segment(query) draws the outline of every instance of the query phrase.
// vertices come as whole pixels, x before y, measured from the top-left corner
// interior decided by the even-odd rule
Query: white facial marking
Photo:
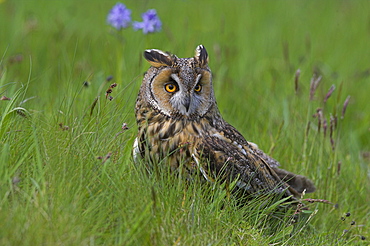
[[[201,79],[202,75],[200,74],[198,74],[196,79],[196,83],[195,83],[194,87],[198,84],[200,79]]]
[[[180,80],[177,74],[171,74],[171,78],[175,80],[178,84],[179,86],[180,84]]]
[[[193,114],[192,110],[187,111],[186,107],[184,105],[186,98],[188,98],[191,100],[191,96],[189,97],[188,93],[183,86],[177,74],[171,74],[171,78],[176,82],[179,88],[179,90],[172,96],[171,101],[174,107],[176,107],[179,112],[184,115],[189,116],[192,112]],[[189,110],[191,108],[190,106]]]

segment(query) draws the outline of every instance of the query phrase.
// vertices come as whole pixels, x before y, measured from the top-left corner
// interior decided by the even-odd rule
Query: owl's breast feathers
[[[284,170],[277,168],[278,162],[265,154],[256,145],[245,140],[243,136],[233,127],[224,121],[218,113],[216,118],[212,112],[213,117],[203,117],[196,120],[180,120],[171,118],[156,111],[144,112],[145,108],[137,108],[137,121],[139,128],[139,134],[137,139],[138,151],[141,157],[153,163],[168,163],[173,170],[178,169],[181,162],[186,172],[191,173],[198,171],[209,181],[219,180],[224,181],[233,181],[237,180],[236,185],[247,194],[258,195],[269,193],[298,196],[305,189],[309,192],[315,191],[311,181],[302,176],[293,174]],[[165,159],[165,162],[160,162]]]

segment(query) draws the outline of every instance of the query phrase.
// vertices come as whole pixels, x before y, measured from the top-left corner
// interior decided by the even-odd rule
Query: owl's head
[[[195,49],[195,56],[191,58],[179,58],[174,55],[155,49],[145,50],[144,55],[145,59],[151,64],[151,68],[147,72],[143,80],[140,94],[142,95],[141,100],[145,100],[153,107],[169,117],[180,117],[189,119],[193,119],[204,116],[213,105],[215,104],[211,72],[208,66],[208,55],[204,46],[200,45]]]

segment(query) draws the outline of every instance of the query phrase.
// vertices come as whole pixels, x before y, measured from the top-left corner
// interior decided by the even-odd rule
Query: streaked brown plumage
[[[136,104],[136,116],[138,127],[138,136],[134,145],[134,159],[141,158],[153,165],[170,165],[172,170],[178,170],[181,162],[182,171],[190,175],[200,172],[207,181],[222,180],[236,181],[236,186],[249,195],[260,195],[268,193],[274,193],[286,196],[298,196],[304,190],[308,192],[313,192],[315,188],[312,182],[303,176],[294,174],[278,168],[279,162],[268,156],[254,144],[248,141],[232,126],[223,119],[218,109],[213,91],[211,71],[208,66],[208,55],[206,50],[201,44],[197,48],[194,58],[179,58],[159,50],[145,50],[144,56],[152,66],[145,74]]]

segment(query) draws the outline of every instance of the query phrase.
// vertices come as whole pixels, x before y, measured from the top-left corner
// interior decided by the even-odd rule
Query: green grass
[[[370,88],[370,58],[368,54],[370,39],[370,2],[364,1],[124,1],[136,20],[140,20],[140,14],[150,8],[155,8],[163,22],[163,31],[147,36],[129,29],[118,34],[105,23],[106,14],[117,1],[18,1],[2,0],[0,4],[0,95],[12,100],[0,100],[0,245],[268,245],[369,245],[370,217],[370,105],[368,101]],[[209,54],[217,101],[224,118],[238,129],[247,139],[255,142],[264,150],[280,161],[285,169],[308,176],[316,183],[317,191],[304,197],[328,200],[338,206],[316,203],[310,205],[311,213],[303,214],[305,218],[293,226],[290,222],[293,210],[276,218],[275,204],[261,205],[261,201],[253,201],[239,208],[223,189],[195,183],[189,185],[164,173],[159,178],[148,175],[131,158],[131,147],[136,134],[134,107],[143,72],[150,66],[142,58],[143,49],[154,48],[171,51],[181,57],[191,57],[197,44],[204,44]],[[313,100],[309,100],[310,80],[315,74],[322,77]],[[321,108],[327,123],[326,137],[322,127],[318,129],[318,117],[314,118],[317,108]],[[118,86],[112,90],[113,101],[106,100],[105,92],[114,81]],[[333,83],[337,88],[325,104],[325,94]],[[345,116],[341,118],[343,104],[348,95],[351,96]],[[330,116],[338,118],[330,139]],[[296,92],[294,81],[297,68],[301,71]],[[130,128],[122,132],[123,122]],[[111,74],[113,81],[105,81]]]

